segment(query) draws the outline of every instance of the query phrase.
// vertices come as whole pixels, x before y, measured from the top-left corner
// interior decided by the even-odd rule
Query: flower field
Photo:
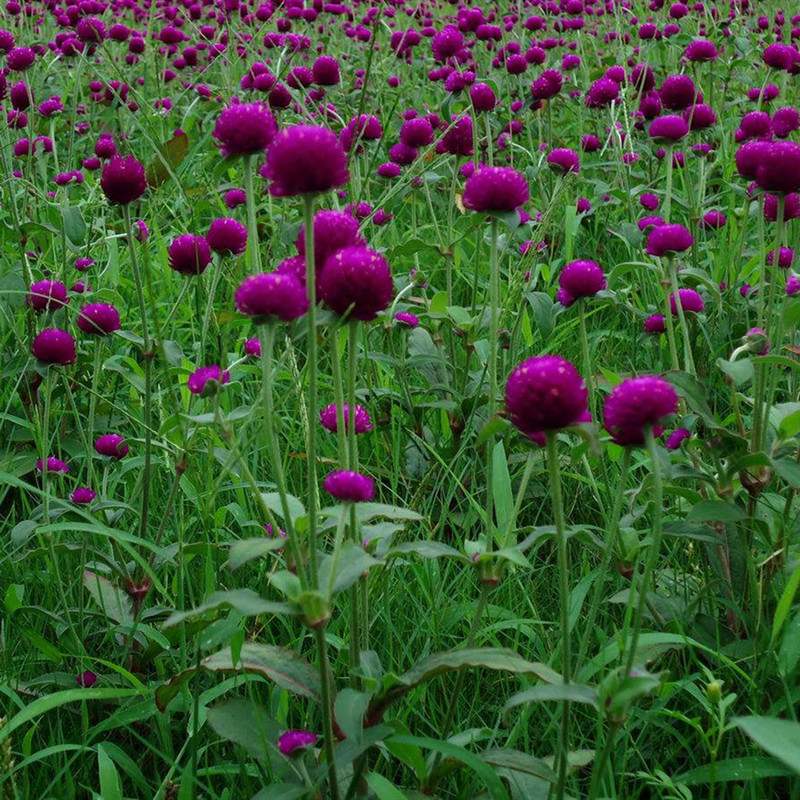
[[[5,0],[0,15],[0,370],[0,800],[446,800],[800,799],[800,238],[800,12],[768,1],[521,0],[511,3],[285,0]]]

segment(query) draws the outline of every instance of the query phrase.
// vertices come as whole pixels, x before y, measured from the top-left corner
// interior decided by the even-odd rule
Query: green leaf
[[[107,753],[103,744],[99,744],[97,748],[100,792],[103,800],[122,800],[122,791],[119,776],[116,768],[113,762]]]
[[[215,611],[225,608],[231,608],[246,617],[269,613],[276,614],[290,615],[295,612],[289,605],[266,600],[251,589],[237,589],[233,590],[216,592],[210,595],[206,601],[196,608],[187,611],[173,613],[164,623],[163,628],[170,628],[184,622],[196,619],[211,611]]]
[[[181,131],[159,147],[159,155],[146,167],[146,176],[148,185],[153,188],[157,188],[165,182],[185,158],[189,149],[189,141],[187,135]]]
[[[379,800],[408,800],[407,796],[401,791],[392,785],[388,780],[378,773],[371,772],[367,774],[366,778],[367,784]]]
[[[345,688],[338,692],[335,701],[334,710],[336,721],[348,740],[358,742],[362,739],[364,715],[370,702],[370,695],[364,692],[360,692],[350,688]]]
[[[800,724],[795,722],[781,719],[760,716],[735,717],[732,724],[739,728],[762,748],[770,754],[785,764],[796,773],[800,774]]]
[[[277,741],[280,730],[277,722],[269,718],[265,710],[254,702],[241,698],[233,698],[208,709],[207,718],[211,727],[219,736],[241,746],[252,758],[267,762],[270,750],[270,743]]]
[[[553,330],[555,322],[555,307],[553,299],[547,294],[540,292],[529,292],[526,296],[531,308],[534,320],[541,336],[546,339]]]
[[[362,547],[351,542],[347,542],[342,546],[336,566],[336,572],[332,589],[336,593],[350,587],[368,570],[383,563],[366,552]],[[319,566],[319,585],[323,587],[328,586],[330,572],[334,565],[332,556],[327,555],[322,560]]]
[[[128,624],[133,622],[132,600],[128,594],[120,588],[115,586],[106,578],[87,570],[83,576],[83,583],[93,599],[108,618],[120,624]]]
[[[79,208],[72,206],[61,206],[61,213],[64,227],[64,231],[69,241],[76,245],[81,245],[85,240],[87,229]]]
[[[545,762],[526,753],[507,748],[498,748],[485,751],[479,756],[484,762],[497,769],[506,769],[532,776],[553,783],[557,781],[557,775]]]
[[[735,361],[728,361],[719,357],[716,362],[719,367],[733,382],[738,387],[743,386],[752,380],[754,372],[753,363],[749,358],[739,359]]]
[[[446,558],[451,558],[462,561],[468,561],[467,557],[459,551],[441,542],[429,540],[415,541],[401,543],[392,547],[386,554],[387,559],[397,555],[413,554],[425,559]]]
[[[492,455],[493,466],[492,477],[493,494],[498,537],[501,542],[508,536],[514,505],[514,500],[505,450],[502,441],[498,441],[494,447]]]
[[[163,711],[187,681],[201,670],[213,672],[241,672],[259,674],[293,693],[318,701],[320,692],[319,673],[301,657],[290,650],[276,646],[248,642],[242,646],[239,662],[233,663],[230,647],[208,656],[201,661],[199,669],[195,667],[182,671],[156,690],[155,698],[158,708]]]
[[[780,674],[786,677],[792,675],[800,659],[800,611],[787,627],[784,633],[778,655],[778,667]]]
[[[789,612],[795,596],[800,585],[800,567],[798,567],[791,576],[786,585],[779,601],[777,605],[773,619],[771,643],[775,642]]]
[[[800,433],[800,410],[797,410],[783,417],[778,426],[778,433],[782,439],[786,439],[791,438]]]
[[[791,487],[796,488],[800,488],[800,465],[796,460],[785,458],[783,459],[773,459],[772,463],[777,474]]]
[[[728,503],[720,500],[703,500],[692,507],[686,518],[686,522],[737,522],[746,518],[746,514],[744,510],[732,503]]]
[[[514,694],[505,704],[504,712],[520,705],[536,702],[553,701],[566,701],[590,705],[597,708],[597,693],[592,687],[573,683],[567,684],[560,683],[556,684],[545,684],[532,687]]]
[[[758,756],[745,756],[721,761],[697,767],[675,777],[674,781],[688,786],[735,781],[744,781],[748,782],[757,779],[788,776],[793,773],[774,759]]]
[[[265,503],[271,511],[286,522],[284,516],[282,503],[278,492],[268,492],[261,495]],[[297,498],[287,493],[286,497],[289,515],[292,523],[301,517],[306,516],[306,510],[302,502]]]
[[[227,565],[231,570],[235,570],[252,560],[280,549],[285,545],[285,541],[279,537],[272,538],[264,536],[246,539],[235,542],[230,549],[230,553]]]
[[[680,395],[684,397],[690,409],[699,414],[707,420],[716,425],[713,413],[708,405],[706,397],[706,387],[694,376],[685,372],[670,371],[664,376],[674,385]]]

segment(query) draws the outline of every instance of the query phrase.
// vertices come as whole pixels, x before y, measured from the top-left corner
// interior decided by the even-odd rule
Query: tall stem
[[[344,394],[342,378],[342,373],[338,349],[338,330],[334,330],[330,334],[332,374],[336,412],[336,422],[337,448],[340,469],[348,469],[347,434],[344,419]]]
[[[592,366],[588,342],[588,337],[586,323],[586,299],[582,298],[578,301],[579,311],[579,318],[581,345],[584,376],[588,393],[590,405],[592,405],[595,397],[593,386],[593,375]]]
[[[673,175],[673,147],[671,144],[666,146],[666,152],[665,156],[666,162],[666,182],[664,208],[664,219],[666,223],[670,222],[672,199]]]
[[[333,717],[332,713],[333,703],[333,683],[326,641],[323,627],[314,628],[314,634],[319,655],[320,661],[321,693],[323,716],[324,749],[327,765],[330,797],[334,800],[339,800],[340,796],[334,750]]]
[[[248,252],[251,275],[261,271],[261,265],[259,241],[256,218],[256,201],[253,176],[255,165],[256,156],[246,157],[245,164],[246,201],[248,224]]]
[[[498,236],[497,219],[491,218],[491,229],[489,301],[490,311],[487,421],[492,422],[496,412],[498,341],[499,272],[498,261]],[[493,481],[493,458],[495,439],[494,435],[489,435],[486,442],[486,465],[487,487],[486,517],[488,534],[487,539],[487,549],[493,549],[495,541],[495,535]]]
[[[685,313],[682,305],[677,278],[677,270],[673,256],[668,256],[666,260],[667,267],[666,267],[670,280],[672,293],[675,303],[683,338],[684,348],[684,366],[687,372],[695,376],[696,372],[692,352],[690,335]]]
[[[668,274],[665,280],[661,282],[664,299],[664,318],[670,354],[671,364],[671,369],[679,372],[680,368],[675,337],[674,322],[672,318],[669,287],[671,282]],[[667,264],[664,269],[669,272],[669,265]]]
[[[559,578],[560,631],[562,642],[561,671],[565,685],[571,683],[571,650],[568,615],[569,601],[569,557],[564,514],[556,432],[548,430],[546,442],[550,487],[556,535],[557,555]],[[570,703],[566,699],[562,705],[562,712],[558,752],[557,781],[555,795],[556,800],[562,800],[564,796],[568,763],[570,716]]]
[[[772,270],[769,281],[766,323],[767,334],[777,352],[781,351],[783,335],[783,315],[780,311],[776,316],[774,312],[777,288],[779,281],[778,276],[782,273],[779,266],[780,252],[783,243],[785,222],[785,196],[782,192],[777,198],[776,236]],[[768,419],[768,410],[772,405],[778,377],[781,372],[777,369],[771,369],[769,376],[764,409],[762,415],[764,420]],[[768,268],[765,258],[762,269],[766,272]]]

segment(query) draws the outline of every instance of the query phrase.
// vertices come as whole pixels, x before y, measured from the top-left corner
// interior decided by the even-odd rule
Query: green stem
[[[680,365],[678,357],[675,335],[674,324],[672,317],[670,298],[670,293],[668,288],[670,280],[668,275],[666,281],[662,282],[662,291],[664,295],[664,316],[671,361],[671,367],[673,371],[680,371]],[[665,268],[669,271],[669,265]]]
[[[780,352],[782,347],[783,331],[783,313],[774,314],[778,281],[781,271],[779,265],[779,256],[784,237],[785,217],[785,195],[781,193],[777,196],[776,239],[772,270],[769,282],[766,324],[767,335],[772,342],[776,352]],[[766,395],[766,404],[762,415],[764,420],[768,420],[768,410],[772,405],[778,377],[781,372],[777,369],[772,369],[769,374],[768,388]],[[761,269],[767,272],[768,266],[766,260]]]
[[[690,335],[685,313],[682,305],[677,278],[677,269],[675,265],[673,256],[669,256],[666,260],[667,266],[667,270],[671,283],[672,295],[674,298],[682,334],[684,347],[684,364],[686,371],[695,376],[696,372],[692,352]]]
[[[666,182],[664,208],[664,219],[666,223],[670,222],[672,199],[673,177],[673,147],[671,144],[666,147],[665,161],[666,159]]]
[[[579,318],[581,345],[584,376],[589,399],[590,411],[594,406],[593,372],[588,342],[588,337],[586,323],[586,298],[581,298],[578,303],[579,309]]]
[[[559,577],[560,628],[562,643],[561,670],[564,684],[571,683],[571,650],[568,614],[569,602],[569,555],[564,514],[556,431],[547,431],[546,446],[551,496],[555,526]],[[557,758],[557,782],[554,797],[558,800],[563,800],[566,786],[569,747],[570,703],[566,699],[562,705],[562,711]]]
[[[261,273],[261,265],[259,241],[256,217],[256,201],[253,176],[257,155],[245,158],[245,173],[246,201],[248,224],[248,245],[247,249],[251,274]]]
[[[337,441],[339,468],[348,469],[347,434],[344,419],[344,395],[341,366],[338,349],[338,330],[333,330],[330,337],[331,352],[332,376],[336,409]]]
[[[499,288],[498,245],[498,231],[496,218],[491,218],[491,229],[489,303],[490,318],[489,333],[488,392],[487,415],[487,423],[491,423],[496,413],[498,344]],[[496,534],[494,515],[493,470],[494,435],[488,435],[486,443],[486,478],[487,482],[486,493],[486,518],[488,534],[487,539],[487,550],[493,550]]]
[[[330,664],[328,656],[327,644],[323,627],[314,628],[314,634],[320,661],[321,694],[323,717],[324,752],[327,764],[329,789],[330,797],[334,800],[339,800],[340,796],[334,750],[333,715],[333,684]]]

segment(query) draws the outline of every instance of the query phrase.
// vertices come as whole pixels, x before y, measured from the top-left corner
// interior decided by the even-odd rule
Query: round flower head
[[[675,115],[669,115],[656,118],[650,125],[648,132],[649,136],[656,141],[667,142],[673,142],[681,139],[689,133],[689,126],[683,117]]]
[[[221,255],[238,255],[245,251],[247,244],[247,227],[235,219],[226,217],[213,219],[205,238],[211,250]]]
[[[192,372],[187,381],[187,386],[190,392],[197,395],[206,396],[216,391],[220,386],[228,383],[230,379],[230,375],[228,371],[223,369],[218,365],[214,364],[209,366],[199,368]]]
[[[244,190],[239,188],[234,188],[227,191],[223,196],[223,201],[227,208],[232,210],[241,205],[245,204],[246,200],[246,194]]]
[[[344,211],[323,209],[315,214],[313,223],[314,235],[314,257],[316,268],[321,269],[327,259],[337,251],[346,247],[362,245],[367,244],[359,232],[359,221],[352,215]],[[296,242],[296,246],[300,256],[305,256],[305,228],[301,227]]]
[[[619,83],[608,77],[603,77],[593,82],[586,95],[586,106],[590,108],[601,108],[609,105],[619,98]]]
[[[786,138],[793,132],[800,129],[800,112],[796,109],[792,107],[784,107],[775,111],[772,117],[771,124],[774,135],[780,138]]]
[[[525,434],[537,431],[557,430],[578,422],[587,409],[588,394],[584,380],[572,364],[559,356],[546,355],[529,358],[518,365],[512,372],[507,380],[505,392],[505,406],[513,424]]]
[[[785,286],[786,296],[793,297],[800,294],[800,276],[791,273],[788,277]]]
[[[277,197],[324,192],[343,185],[349,180],[346,155],[335,134],[327,128],[307,125],[295,125],[281,130],[274,139],[269,149],[262,175],[270,180],[269,192]]]
[[[271,318],[276,318],[286,322],[294,321],[308,311],[308,302],[305,288],[293,273],[273,271],[249,276],[240,284],[235,293],[235,304],[239,312],[255,318],[259,321],[267,321]]]
[[[682,288],[678,290],[681,306],[684,312],[695,313],[701,313],[704,309],[704,302],[702,297],[696,290],[688,288]],[[670,296],[670,306],[672,315],[675,316],[678,312],[677,305],[674,292]]]
[[[336,404],[330,404],[320,411],[320,421],[323,427],[327,430],[334,433],[338,431],[337,410]],[[363,406],[356,404],[355,411],[355,433],[360,434],[369,432],[374,428],[367,410]],[[349,404],[343,404],[343,413],[344,427],[347,431],[350,426],[349,420],[350,408]]]
[[[32,355],[43,364],[65,365],[73,363],[76,359],[76,351],[75,340],[69,332],[56,328],[46,328],[35,337],[32,346]]]
[[[93,303],[83,306],[77,318],[77,326],[82,332],[92,335],[108,335],[120,329],[121,325],[119,312],[113,305],[102,303]]]
[[[420,322],[419,318],[414,313],[403,311],[395,312],[394,320],[399,326],[409,328],[417,328]]]
[[[665,224],[653,228],[648,235],[646,246],[646,251],[649,255],[660,257],[670,253],[683,252],[691,247],[694,240],[689,230],[680,224]]]
[[[664,81],[659,92],[662,104],[667,108],[671,110],[681,110],[696,102],[700,102],[700,95],[689,75],[681,74],[668,76]]]
[[[793,219],[800,218],[800,194],[796,193],[789,193],[784,196],[784,221],[787,222]],[[770,194],[766,194],[764,198],[764,216],[768,221],[773,222],[777,221],[778,207],[778,199],[776,195]]]
[[[644,320],[643,327],[644,332],[652,335],[656,335],[664,333],[666,329],[665,317],[660,314],[654,314],[649,316]]]
[[[347,247],[330,256],[325,263],[319,278],[319,295],[326,305],[338,314],[343,315],[347,313],[355,320],[369,321],[375,318],[377,314],[388,307],[394,292],[391,271],[388,264],[382,255],[366,247]]]
[[[667,450],[677,450],[685,440],[691,436],[690,430],[681,427],[676,429],[670,433],[665,442],[665,446]]]
[[[36,56],[35,51],[29,47],[14,47],[6,53],[6,64],[9,70],[19,72],[26,70],[34,63]]]
[[[800,189],[800,144],[790,141],[767,142],[761,153],[761,162],[756,170],[755,179],[760,188],[770,192],[790,193]]]
[[[551,169],[561,174],[576,173],[580,172],[580,162],[578,154],[574,151],[568,148],[555,148],[547,155],[547,162]]]
[[[763,156],[769,143],[761,140],[752,140],[745,143],[738,148],[735,154],[735,161],[737,169],[741,177],[748,179],[755,179],[757,171],[763,160]]]
[[[468,114],[460,117],[452,117],[449,125],[437,145],[437,152],[460,156],[471,156],[473,152],[473,120]]]
[[[653,193],[646,192],[641,195],[639,199],[640,204],[648,211],[655,211],[659,206],[660,202],[658,196]]]
[[[199,275],[205,270],[211,260],[211,252],[206,237],[187,233],[177,237],[170,244],[168,248],[168,257],[170,268],[184,275]]]
[[[46,469],[48,473],[53,473],[66,474],[70,472],[70,468],[68,464],[62,460],[54,456],[49,456],[46,460]],[[38,472],[43,472],[45,468],[45,460],[41,459],[37,459],[35,466]]]
[[[718,56],[718,51],[714,43],[705,39],[696,39],[687,46],[684,51],[684,58],[689,61],[696,62],[705,62],[715,60]]]
[[[481,167],[472,174],[466,182],[463,194],[463,204],[466,208],[480,212],[505,212],[512,211],[526,203],[529,198],[529,190],[527,181],[521,173],[511,167]]]
[[[374,483],[372,479],[358,472],[346,470],[338,470],[328,474],[324,480],[323,487],[332,497],[343,502],[370,502],[374,496]]]
[[[43,280],[35,283],[31,284],[27,298],[28,305],[36,312],[53,311],[66,305],[69,301],[67,295],[67,290],[63,283],[57,281],[47,280]]]
[[[594,260],[575,260],[564,265],[559,278],[559,285],[573,300],[578,298],[594,296],[600,291],[606,288],[606,279],[602,269]]]
[[[703,215],[701,222],[701,227],[708,229],[716,229],[724,227],[727,221],[726,215],[722,212],[718,210],[710,210]]]
[[[716,124],[717,120],[717,115],[711,107],[702,103],[698,103],[689,107],[682,112],[682,117],[689,124],[689,129],[693,131],[704,130]]]
[[[626,445],[640,445],[644,443],[646,427],[651,427],[655,436],[661,435],[660,422],[677,412],[678,398],[674,388],[668,381],[656,376],[643,376],[629,379],[617,385],[605,401],[603,416],[605,426],[617,444]]]
[[[96,493],[91,488],[78,486],[70,495],[70,500],[77,505],[86,505],[91,504],[96,497]]]
[[[115,155],[107,162],[103,168],[101,179],[101,187],[109,202],[124,205],[133,202],[143,195],[147,186],[144,166],[133,156],[123,156]]]
[[[96,683],[99,677],[92,670],[86,670],[76,676],[76,684],[82,688],[92,688]]]
[[[259,103],[240,103],[230,105],[221,112],[217,119],[212,135],[217,141],[221,153],[224,157],[256,154],[265,151],[275,136],[277,126],[274,118],[268,107]]]
[[[781,247],[778,254],[778,267],[785,269],[789,269],[792,265],[794,257],[794,250],[789,247]],[[767,262],[769,265],[773,265],[775,261],[775,250],[768,252],[767,258]]]
[[[751,327],[746,333],[743,340],[749,351],[757,355],[761,356],[768,355],[770,348],[770,342],[766,331],[760,327]]]
[[[115,459],[121,459],[129,452],[129,448],[125,441],[124,437],[119,434],[111,434],[102,435],[95,440],[94,445],[95,451],[100,455]]]
[[[472,104],[476,112],[486,112],[494,110],[497,102],[494,92],[491,86],[485,83],[477,82],[471,86],[469,91]]]
[[[317,735],[309,731],[298,729],[293,729],[285,732],[278,738],[278,748],[282,754],[288,757],[301,752],[306,749],[315,745],[318,739]]]

